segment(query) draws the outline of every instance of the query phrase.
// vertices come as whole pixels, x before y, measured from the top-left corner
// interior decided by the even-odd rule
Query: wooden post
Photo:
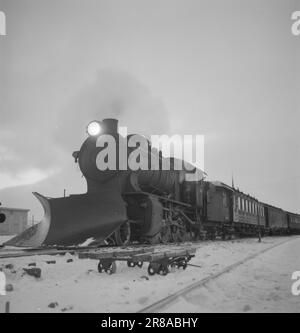
[[[258,209],[258,242],[261,242],[261,235],[260,220],[260,216],[259,215],[260,209]]]

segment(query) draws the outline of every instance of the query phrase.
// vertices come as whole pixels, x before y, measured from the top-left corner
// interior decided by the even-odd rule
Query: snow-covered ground
[[[293,271],[300,270],[299,259],[296,253],[300,254],[300,238],[292,237],[268,237],[258,244],[257,239],[241,239],[230,241],[203,242],[198,244],[196,256],[189,262],[202,267],[195,267],[189,266],[185,271],[181,269],[173,271],[166,276],[155,275],[148,276],[146,263],[142,268],[128,268],[126,262],[117,262],[117,273],[112,275],[99,274],[97,270],[97,261],[88,259],[79,259],[71,254],[51,256],[35,256],[6,259],[0,259],[0,265],[5,273],[8,284],[12,284],[13,290],[7,292],[5,296],[0,296],[0,312],[4,312],[5,303],[10,301],[10,312],[135,312],[168,295],[194,282],[216,273],[230,265],[262,250],[289,239],[289,242],[271,250],[207,285],[206,289],[197,290],[197,294],[191,294],[189,298],[181,299],[178,303],[172,304],[168,311],[190,312],[215,311],[300,311],[300,296],[296,297],[291,294],[291,275]],[[23,274],[23,268],[34,262],[42,271],[42,275],[39,279]],[[50,260],[55,260],[56,264],[46,264]],[[13,267],[4,268],[8,264],[12,263]],[[48,307],[52,302],[54,307]],[[67,263],[67,259],[74,260]]]
[[[300,295],[293,295],[291,290],[292,284],[296,281],[291,279],[292,275],[294,271],[300,271],[300,238],[298,238],[274,248],[248,261],[229,272],[209,282],[203,286],[191,291],[169,306],[164,307],[161,312],[180,312],[184,311],[193,312],[300,312]]]

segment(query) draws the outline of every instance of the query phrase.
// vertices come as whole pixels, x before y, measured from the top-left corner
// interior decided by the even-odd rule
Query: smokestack
[[[113,135],[118,133],[118,120],[116,119],[110,118],[106,118],[108,119],[103,119],[102,123],[103,125],[103,133],[107,134],[111,134]]]

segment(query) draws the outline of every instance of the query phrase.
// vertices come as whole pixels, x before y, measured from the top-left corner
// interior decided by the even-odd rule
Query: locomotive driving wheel
[[[171,241],[172,239],[170,228],[169,226],[165,226],[161,232],[161,241],[164,245],[165,244]]]
[[[173,242],[177,242],[180,241],[179,238],[179,230],[177,226],[176,225],[172,225],[171,228],[171,234],[172,240]]]

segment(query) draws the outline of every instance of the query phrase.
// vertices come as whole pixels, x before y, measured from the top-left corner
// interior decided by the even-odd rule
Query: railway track
[[[233,264],[226,267],[217,273],[214,274],[193,283],[157,301],[137,311],[137,313],[156,313],[175,302],[181,297],[183,297],[191,291],[195,289],[203,287],[206,284],[231,271],[249,261],[272,249],[290,241],[295,238],[291,238],[293,239],[288,239],[281,242],[273,245],[249,256]]]
[[[52,246],[48,247],[28,248],[12,248],[0,247],[0,259],[12,258],[33,256],[36,255],[55,255],[60,254],[62,255],[68,253],[74,254],[85,251],[92,250],[96,250],[100,252],[124,250],[128,250],[154,248],[158,251],[161,250],[168,250],[168,248],[181,247],[188,246],[186,247],[192,246],[197,248],[200,247],[211,240],[204,240],[200,241],[193,241],[176,243],[156,244],[130,244],[126,246],[105,245],[89,246]],[[237,240],[241,238],[236,238],[229,241]],[[217,241],[224,242],[224,240],[215,240]]]

